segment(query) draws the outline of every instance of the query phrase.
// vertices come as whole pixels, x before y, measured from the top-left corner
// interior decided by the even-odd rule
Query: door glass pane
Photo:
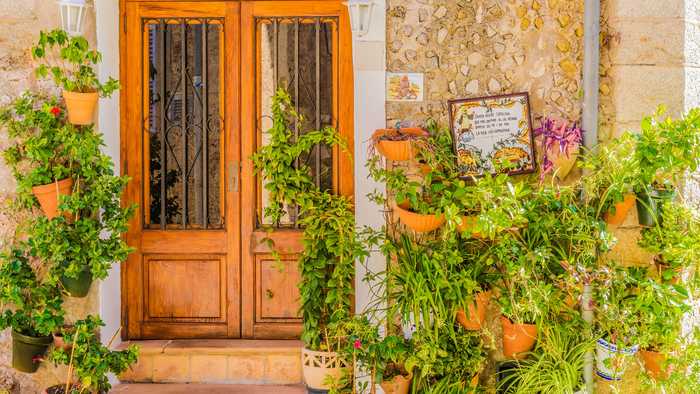
[[[214,18],[168,18],[144,20],[144,65],[146,86],[144,98],[144,152],[148,170],[144,181],[146,205],[144,222],[146,228],[173,229],[207,229],[223,227],[223,114],[223,59],[221,55],[223,39],[222,20]]]
[[[272,97],[278,87],[285,88],[289,93],[298,113],[302,115],[304,120],[301,124],[294,125],[296,133],[301,134],[328,126],[336,126],[336,106],[334,98],[334,89],[336,85],[335,56],[337,52],[337,18],[317,17],[271,17],[257,19],[257,81],[261,93],[259,100],[258,129],[261,134],[260,142],[265,145],[267,139],[266,130],[271,129],[271,105]],[[334,185],[333,150],[326,145],[318,145],[295,164],[307,166],[317,185],[324,190],[332,190]],[[261,187],[258,222],[266,225],[295,226],[296,220],[296,210],[292,207],[286,207],[288,214],[280,223],[271,223],[261,214],[269,202],[267,192]]]

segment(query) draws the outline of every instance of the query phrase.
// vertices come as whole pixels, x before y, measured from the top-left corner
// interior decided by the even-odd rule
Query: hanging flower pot
[[[624,197],[623,201],[619,202],[614,205],[614,209],[609,211],[605,213],[604,218],[605,222],[611,225],[619,226],[624,222],[629,212],[635,204],[636,200],[636,195],[633,193],[626,193]]]
[[[649,189],[637,193],[637,208],[640,226],[653,227],[661,223],[662,219],[662,208],[664,203],[673,200],[676,194],[675,190],[663,190]]]
[[[462,234],[476,238],[481,238],[481,234],[475,230],[478,219],[478,215],[474,215],[470,216],[461,216],[461,224],[457,225],[457,230]]]
[[[416,141],[425,138],[429,135],[426,131],[420,128],[399,128],[397,129],[382,129],[376,130],[372,137],[372,142],[381,155],[389,160],[396,161],[407,161],[415,158],[420,147],[416,145]]]
[[[94,123],[94,117],[99,97],[98,92],[90,92],[86,93],[65,91],[64,89],[63,94],[68,114],[68,120],[71,124],[78,125],[89,125]]]
[[[552,172],[558,179],[563,180],[572,170],[578,158],[579,150],[579,145],[569,145],[565,151],[555,151],[549,158],[552,162],[553,167]]]
[[[66,384],[58,384],[60,385],[56,385],[49,387],[43,391],[43,394],[66,394]],[[69,393],[74,392],[80,392],[80,386],[76,384],[73,384],[69,389]]]
[[[70,328],[65,328],[60,331],[53,334],[53,345],[55,349],[61,349],[67,352],[72,349],[72,344],[68,344],[65,339],[65,335],[68,335]]]
[[[508,318],[504,316],[501,316],[501,320],[503,332],[503,353],[506,358],[519,359],[525,358],[527,352],[529,352],[534,346],[538,333],[537,326],[533,324],[520,324],[514,323]]]
[[[36,337],[25,335],[13,330],[12,333],[12,367],[19,371],[29,373],[34,373],[38,368],[42,359],[48,348],[52,344],[53,340],[52,336]]]
[[[32,193],[37,199],[45,215],[48,219],[52,219],[58,215],[58,205],[60,201],[60,196],[66,195],[67,196],[72,194],[73,184],[73,178],[67,178],[65,179],[44,185],[32,187]]]
[[[666,360],[665,356],[659,352],[648,350],[640,350],[639,353],[640,357],[643,361],[644,367],[650,377],[651,377],[655,380],[663,380],[667,379],[670,371],[670,369],[662,370],[662,366]]]
[[[616,380],[621,380],[630,359],[633,355],[637,353],[638,349],[637,345],[626,348],[619,348],[614,344],[607,341],[601,338],[596,342],[596,373],[602,378],[609,381]]]
[[[399,375],[396,376],[391,379],[382,381],[380,384],[380,386],[383,390],[385,394],[408,394],[413,376],[411,372],[407,376]]]
[[[69,277],[63,274],[60,279],[62,284],[67,292],[73,297],[80,298],[87,296],[93,281],[92,273],[90,267],[84,267],[84,269],[79,272],[76,278]]]
[[[444,215],[430,214],[421,214],[413,212],[408,209],[408,203],[394,205],[394,209],[398,216],[400,221],[407,227],[417,232],[422,233],[433,231],[439,228],[445,223],[445,219]]]
[[[490,290],[476,294],[475,301],[468,305],[467,311],[461,310],[457,311],[457,320],[461,326],[468,330],[480,330],[482,327],[485,320],[487,308],[490,301],[491,295]]]
[[[326,384],[327,376],[336,379],[340,378],[349,367],[347,363],[336,352],[314,351],[304,348],[302,350],[302,364],[304,381],[311,393],[312,390],[319,391],[328,390],[332,387]]]

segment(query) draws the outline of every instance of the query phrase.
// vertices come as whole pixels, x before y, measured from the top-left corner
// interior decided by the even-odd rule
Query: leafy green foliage
[[[69,152],[72,148],[69,143],[69,137],[76,131],[73,127],[66,124],[63,115],[64,111],[55,98],[50,98],[31,93],[25,93],[0,111],[0,126],[6,128],[8,135],[13,143],[3,152],[3,156],[17,182],[18,201],[22,207],[29,207],[36,201],[31,192],[33,186],[44,185],[70,177],[74,165],[70,159]]]
[[[70,351],[59,347],[52,352],[51,357],[56,364],[70,365],[69,371],[73,372],[77,378],[77,384],[68,384],[70,394],[78,394],[87,392],[96,394],[109,392],[111,386],[109,382],[108,373],[119,374],[125,371],[137,361],[138,349],[136,345],[130,345],[127,349],[119,351],[110,350],[108,346],[102,344],[99,337],[99,329],[105,325],[100,318],[95,316],[87,316],[84,320],[76,321],[73,334],[65,337],[66,344],[71,346]],[[72,381],[74,376],[68,376],[68,382]]]
[[[0,268],[0,301],[5,309],[0,317],[0,330],[9,327],[22,334],[36,337],[50,335],[63,324],[64,312],[62,308],[62,300],[61,293],[55,282],[38,277],[31,262],[31,257],[22,249],[16,248],[2,254]]]
[[[105,84],[99,81],[95,68],[102,61],[102,56],[98,51],[90,49],[87,39],[81,36],[71,36],[63,30],[57,29],[50,32],[41,31],[37,45],[32,50],[34,59],[46,61],[39,65],[36,71],[38,77],[45,78],[51,76],[57,85],[61,86],[65,91],[85,93],[97,92],[103,97],[110,97],[114,91],[119,90],[119,82],[111,77]],[[61,61],[54,64],[49,63],[56,57]],[[57,53],[52,52],[57,49]]]
[[[508,388],[507,394],[528,394],[537,392],[571,394],[578,392],[583,386],[582,376],[586,352],[593,350],[594,342],[589,335],[581,335],[586,333],[586,328],[579,323],[547,327],[539,333],[538,345],[528,358],[519,362],[513,374],[509,375],[499,383],[499,387]]]
[[[296,138],[291,124],[295,121],[302,123],[303,119],[294,111],[290,96],[283,90],[278,90],[272,101],[272,128],[267,131],[269,140],[252,158],[256,171],[263,177],[263,184],[269,195],[270,204],[264,209],[264,215],[273,223],[278,224],[287,213],[288,207],[298,206],[299,212],[299,224],[304,230],[304,250],[298,259],[302,279],[299,286],[301,295],[301,310],[304,323],[302,339],[309,348],[332,350],[331,341],[338,337],[328,330],[350,317],[356,259],[362,261],[368,254],[355,227],[353,206],[348,198],[320,190],[313,181],[309,167],[302,163],[295,167],[295,160],[318,144],[345,146],[339,135],[333,128],[327,127],[321,130],[307,132]]]

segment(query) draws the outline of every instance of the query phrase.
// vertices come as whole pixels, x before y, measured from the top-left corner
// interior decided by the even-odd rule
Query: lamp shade
[[[348,0],[345,4],[348,8],[350,19],[352,32],[359,37],[366,35],[369,31],[371,25],[373,9],[375,5],[374,0]]]
[[[87,0],[57,0],[60,10],[61,23],[62,29],[72,36],[82,35],[84,26],[87,6],[88,8]]]

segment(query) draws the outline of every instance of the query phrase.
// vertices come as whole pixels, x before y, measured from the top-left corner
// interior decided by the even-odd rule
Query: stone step
[[[202,383],[256,385],[297,385],[302,383],[301,350],[301,341],[288,340],[152,340],[150,341],[133,341],[124,343],[120,347],[136,344],[140,349],[139,362],[119,377],[122,382],[139,383]]]
[[[301,385],[224,385],[202,384],[121,384],[114,387],[109,393],[146,394],[243,394],[305,394],[307,390]]]

